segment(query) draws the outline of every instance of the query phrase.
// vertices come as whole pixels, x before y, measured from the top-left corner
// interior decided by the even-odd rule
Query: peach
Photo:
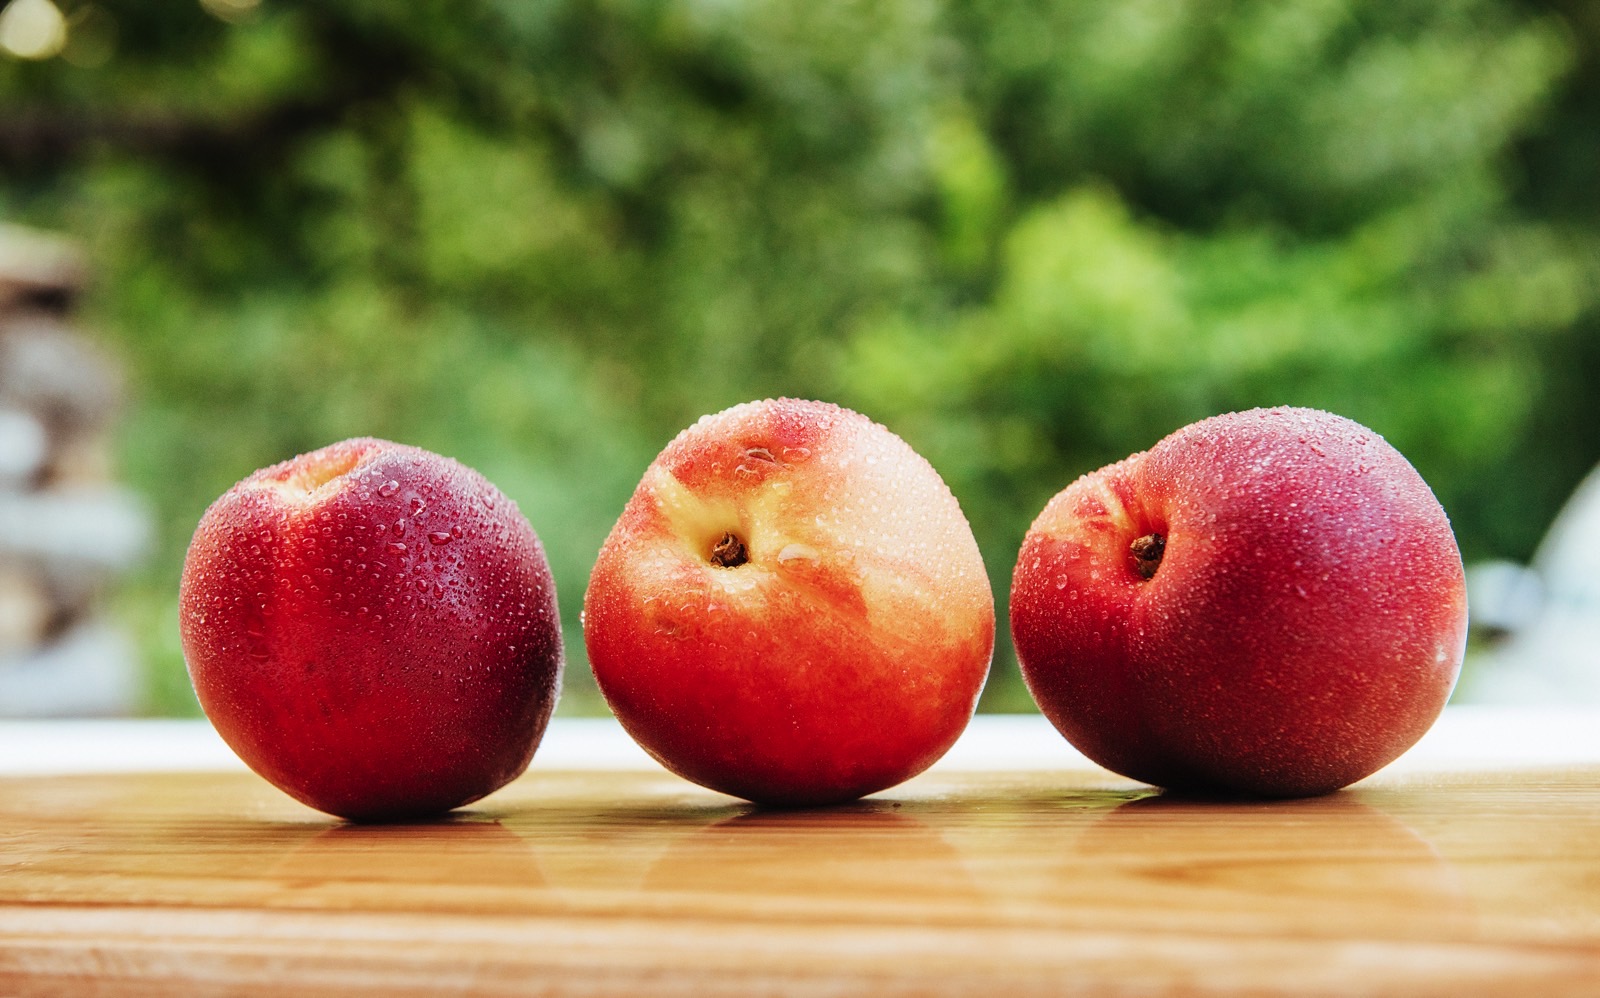
[[[1430,727],[1450,695],[1461,665],[1466,636],[1466,601],[1461,558],[1444,510],[1415,469],[1377,434],[1345,418],[1307,409],[1272,409],[1217,416],[1178,430],[1147,451],[1078,479],[1050,501],[1027,534],[1015,568],[1010,623],[1024,678],[1043,713],[1084,754],[1119,774],[1172,789],[1264,796],[1301,796],[1328,792],[1367,776],[1400,755]]]
[[[428,451],[372,438],[338,443],[256,472],[230,489],[204,513],[188,550],[180,590],[180,629],[189,672],[201,705],[219,733],[252,769],[295,798],[319,810],[355,820],[390,820],[435,815],[476,800],[516,778],[531,760],[558,697],[562,650],[554,587],[540,540],[514,504],[474,470]]]
[[[986,678],[995,638],[993,601],[976,542],[956,500],[931,466],[891,431],[854,412],[826,403],[781,399],[748,403],[702,419],[673,440],[652,463],[600,552],[586,595],[583,633],[601,692],[627,731],[664,766],[698,784],[760,803],[792,806],[841,802],[887,788],[921,771],[943,754],[967,725]]]

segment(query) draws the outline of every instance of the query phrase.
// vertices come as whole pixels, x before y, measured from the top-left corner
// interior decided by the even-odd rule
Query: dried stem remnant
[[[721,539],[714,545],[708,558],[715,566],[732,568],[745,564],[749,559],[747,546],[740,538],[731,532],[725,532]]]
[[[1135,539],[1130,546],[1136,569],[1141,577],[1148,580],[1154,576],[1163,556],[1165,545],[1165,538],[1156,532]]]

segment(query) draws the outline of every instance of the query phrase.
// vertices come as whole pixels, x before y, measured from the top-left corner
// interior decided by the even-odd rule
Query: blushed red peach
[[[1167,788],[1268,796],[1313,795],[1337,789],[1374,772],[1408,749],[1436,720],[1457,679],[1466,640],[1466,599],[1461,558],[1444,511],[1416,470],[1377,434],[1345,418],[1307,409],[1273,409],[1217,416],[1183,428],[1144,452],[1083,477],[1051,499],[1024,539],[1014,574],[1010,622],[1024,677],[1043,713],[1084,754],[1117,773]]]
[[[475,471],[428,451],[372,438],[341,442],[254,473],[219,498],[202,517],[188,551],[180,589],[180,630],[189,672],[203,709],[225,741],[258,773],[306,805],[353,820],[384,820],[434,815],[476,800],[511,781],[527,767],[558,697],[562,650],[554,587],[540,541],[515,505]]]

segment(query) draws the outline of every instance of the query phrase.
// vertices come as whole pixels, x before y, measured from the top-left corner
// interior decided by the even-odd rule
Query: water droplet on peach
[[[818,556],[818,552],[809,546],[798,543],[789,543],[777,553],[777,560],[781,565],[800,560],[815,560]]]

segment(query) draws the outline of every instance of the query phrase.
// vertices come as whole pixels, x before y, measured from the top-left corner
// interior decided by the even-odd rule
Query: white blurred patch
[[[1473,657],[1459,700],[1477,703],[1552,704],[1600,704],[1600,468],[1586,478],[1552,524],[1528,569],[1499,561],[1475,566],[1469,571],[1469,611],[1475,631],[1489,643],[1489,649]]]

